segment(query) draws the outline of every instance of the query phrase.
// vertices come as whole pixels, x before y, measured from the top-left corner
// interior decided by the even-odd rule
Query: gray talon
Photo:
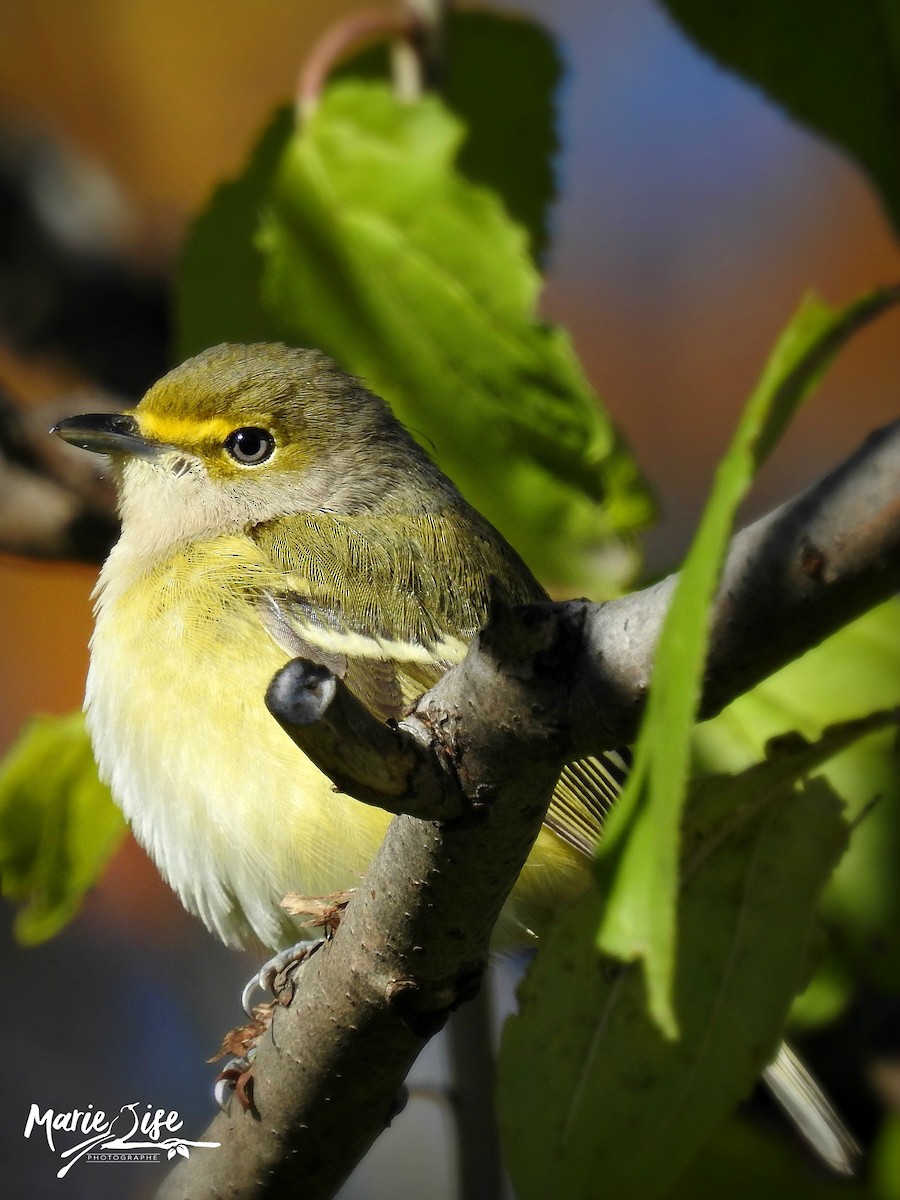
[[[252,1018],[253,1014],[251,1003],[251,999],[256,989],[276,995],[276,986],[279,976],[285,975],[312,955],[323,943],[325,939],[320,938],[315,940],[305,940],[278,952],[263,965],[257,974],[250,978],[242,991],[241,1000],[243,1010],[247,1016]]]

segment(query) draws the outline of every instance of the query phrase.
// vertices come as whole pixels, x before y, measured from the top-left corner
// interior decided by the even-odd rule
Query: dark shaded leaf
[[[848,3],[843,0],[733,0],[725,7],[714,0],[662,0],[666,8],[692,38],[722,64],[757,85],[790,114],[847,151],[873,179],[896,230],[900,226],[900,0],[879,0],[878,4]]]
[[[674,993],[682,1037],[669,1041],[649,1016],[641,972],[636,966],[623,967],[598,953],[594,939],[603,899],[594,891],[561,920],[540,948],[519,993],[520,1012],[507,1023],[501,1050],[499,1099],[507,1159],[520,1200],[554,1195],[576,1200],[615,1195],[616,1200],[649,1200],[662,1194],[775,1056],[792,998],[808,978],[810,933],[819,896],[847,841],[838,799],[821,777],[797,786],[810,771],[860,737],[897,723],[894,711],[832,728],[815,744],[793,736],[771,748],[771,757],[735,777],[707,777],[692,784],[681,869],[680,947]],[[541,1049],[540,1070],[535,1070],[536,1047]]]

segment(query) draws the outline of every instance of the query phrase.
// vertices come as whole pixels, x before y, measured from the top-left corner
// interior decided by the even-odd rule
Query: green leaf
[[[678,1181],[667,1200],[720,1200],[724,1195],[730,1200],[862,1200],[873,1195],[863,1181],[840,1177],[826,1178],[821,1171],[811,1170],[806,1158],[798,1154],[791,1139],[768,1127],[756,1127],[749,1119],[735,1116],[724,1123],[709,1140]],[[888,1199],[879,1191],[880,1200]]]
[[[894,597],[848,625],[731,703],[716,717],[697,727],[694,737],[698,760],[705,770],[741,770],[758,758],[767,742],[791,727],[812,738],[826,724],[848,719],[857,712],[900,704],[900,600]],[[854,780],[848,776],[848,810],[852,820],[871,799],[872,789],[854,787]]]
[[[695,730],[695,747],[699,763],[711,770],[739,770],[757,757],[768,739],[788,728],[797,728],[807,736],[815,736],[822,726],[867,709],[900,704],[900,601],[892,599],[842,630],[731,704],[719,716]],[[845,959],[843,971],[865,977],[875,986],[900,995],[900,878],[895,867],[900,858],[900,780],[896,746],[889,732],[873,735],[836,758],[826,769],[827,777],[846,802],[849,819],[860,820],[848,850],[826,892],[822,913]],[[873,797],[879,801],[869,810]]]
[[[547,212],[556,192],[551,158],[557,150],[554,95],[561,69],[552,38],[538,25],[526,19],[485,12],[453,12],[448,21],[449,50],[445,83],[447,102],[466,124],[468,134],[460,150],[459,168],[467,177],[497,190],[512,217],[526,226],[535,253],[546,247]],[[218,343],[280,340],[288,335],[274,315],[264,308],[261,294],[262,258],[254,242],[262,210],[266,206],[276,167],[294,131],[293,109],[284,105],[266,126],[239,177],[221,184],[189,230],[178,267],[175,291],[176,354],[180,360]],[[335,78],[388,79],[389,57],[383,45],[357,54],[336,72]]]
[[[889,1114],[883,1123],[872,1151],[870,1163],[870,1174],[872,1185],[870,1194],[880,1200],[900,1200],[900,1118],[895,1111]]]
[[[778,1048],[791,999],[808,978],[810,933],[819,894],[847,842],[839,801],[822,778],[796,785],[828,757],[860,737],[898,721],[893,711],[835,727],[812,745],[795,735],[772,747],[770,758],[735,777],[706,777],[692,785],[680,881],[680,948],[675,985],[683,1036],[676,1043],[666,1038],[648,1014],[642,974],[637,966],[622,967],[597,952],[595,933],[603,901],[595,890],[564,916],[540,947],[519,992],[519,1013],[507,1022],[501,1045],[499,1090],[500,1120],[508,1164],[519,1200],[555,1195],[577,1200],[603,1196],[639,1200],[661,1196],[714,1129],[749,1090]],[[535,1050],[541,1047],[541,1070],[535,1071]]]
[[[832,952],[827,952],[817,965],[815,972],[806,988],[795,1000],[791,1008],[789,1023],[791,1028],[808,1032],[833,1023],[844,1013],[854,997],[856,990],[856,982],[844,960]]]
[[[284,109],[266,130],[241,177],[220,187],[188,236],[176,287],[177,351],[182,358],[221,341],[281,340],[321,346],[384,394],[476,506],[501,528],[543,577],[570,589],[616,591],[635,574],[638,558],[632,534],[652,518],[653,507],[634,466],[585,381],[565,334],[536,322],[533,313],[539,282],[526,254],[544,247],[548,207],[555,193],[551,158],[556,148],[553,93],[561,70],[551,37],[528,20],[466,11],[451,15],[446,85],[449,102],[466,122],[467,132],[432,100],[415,107],[379,100],[375,107],[395,109],[394,125],[367,121],[367,96],[386,96],[386,86],[370,80],[387,66],[383,50],[360,54],[337,74],[361,78],[356,125],[329,135],[330,92],[300,142],[324,154],[325,182],[349,216],[298,225],[296,212],[308,208],[303,195],[276,200],[276,213],[288,210],[293,235],[273,272],[300,276],[285,289],[275,282],[273,303],[262,302],[263,257],[253,239],[262,213],[269,206],[276,164],[290,141],[292,118]],[[463,239],[458,245],[420,243],[406,226],[414,211],[392,209],[391,192],[401,197],[409,182],[424,204],[435,204],[434,233]],[[384,223],[397,244],[388,249],[351,234],[343,245],[349,225],[367,220]],[[443,250],[448,270],[417,285],[411,259]],[[509,212],[526,227],[527,239],[485,191],[465,185],[463,174],[496,189]],[[509,288],[513,318],[494,310]],[[469,355],[487,355],[490,369],[485,379]],[[349,136],[353,141],[338,163],[329,152]],[[401,270],[390,296],[385,281],[400,263]],[[346,258],[356,258],[360,272],[346,270]],[[414,126],[422,136],[403,140]]]
[[[81,712],[64,717],[34,717],[0,766],[0,886],[3,894],[22,906],[16,916],[15,935],[23,943],[32,944],[46,940],[59,931],[77,912],[86,891],[94,884],[121,840],[126,825],[107,788],[99,781]]]
[[[600,852],[601,874],[610,897],[598,938],[603,951],[625,961],[644,960],[651,1014],[668,1036],[677,1036],[678,1023],[672,1002],[676,931],[676,900],[679,826],[685,796],[692,730],[698,706],[708,639],[708,617],[736,512],[756,472],[840,346],[858,329],[897,299],[896,291],[885,290],[868,296],[835,313],[813,297],[805,302],[782,335],[744,412],[730,448],[718,468],[712,493],[679,578],[657,648],[646,714],[635,752],[634,768],[623,796],[612,813]]]
[[[714,0],[663,0],[667,9],[689,34],[723,66],[731,68],[762,89],[787,112],[848,152],[871,177],[896,228],[900,230],[900,139],[897,131],[898,95],[900,91],[900,0],[882,0],[877,4],[848,3],[842,0],[731,0],[726,9]]]
[[[287,150],[260,241],[266,261],[266,296],[280,320],[291,325],[294,340],[323,347],[387,399],[400,419],[419,436],[473,504],[504,533],[535,568],[559,582],[585,581],[592,573],[591,556],[600,554],[617,534],[629,533],[650,518],[651,505],[629,454],[586,383],[566,334],[537,320],[535,311],[540,281],[528,253],[525,232],[510,220],[494,193],[468,183],[453,166],[464,130],[436,97],[403,105],[382,85],[347,82],[331,86],[309,123]]]

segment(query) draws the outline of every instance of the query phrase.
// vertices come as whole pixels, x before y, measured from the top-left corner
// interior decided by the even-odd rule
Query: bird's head
[[[167,545],[236,530],[299,512],[322,511],[345,513],[399,509],[412,502],[419,509],[443,489],[438,472],[382,402],[320,352],[277,345],[221,345],[185,362],[154,385],[135,408],[124,413],[72,416],[61,421],[52,430],[69,443],[110,457],[117,485],[124,531],[141,529],[143,537]]]

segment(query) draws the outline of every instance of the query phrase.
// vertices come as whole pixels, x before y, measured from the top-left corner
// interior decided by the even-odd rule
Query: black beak
[[[125,414],[103,413],[73,416],[60,421],[50,431],[72,445],[95,453],[133,456],[143,458],[154,458],[167,447],[140,435],[137,423],[132,416]]]

